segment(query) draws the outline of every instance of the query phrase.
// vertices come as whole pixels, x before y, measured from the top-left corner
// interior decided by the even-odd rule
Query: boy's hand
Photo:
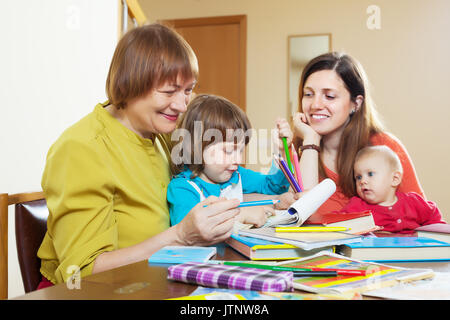
[[[279,202],[274,205],[276,210],[285,210],[289,208],[293,203],[299,199],[300,199],[303,194],[304,193],[294,193],[290,187],[290,191],[287,192],[280,195],[279,194],[278,200],[280,200],[280,202]]]
[[[266,223],[267,218],[275,214],[273,206],[259,206],[255,207],[246,207],[240,208],[240,214],[236,217],[239,222],[246,224],[251,224],[257,227],[261,227]]]

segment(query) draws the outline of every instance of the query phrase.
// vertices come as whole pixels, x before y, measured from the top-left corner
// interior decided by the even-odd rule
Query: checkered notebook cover
[[[276,271],[252,268],[244,268],[236,266],[231,266],[216,264],[192,263],[184,263],[186,264],[174,265],[168,268],[168,279],[194,284],[210,287],[235,289],[274,292],[289,291],[293,291],[293,273],[284,271]]]

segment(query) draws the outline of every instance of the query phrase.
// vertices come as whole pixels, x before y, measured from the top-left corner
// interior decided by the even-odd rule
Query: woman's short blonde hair
[[[157,87],[171,81],[175,82],[179,76],[184,80],[197,79],[198,75],[198,63],[195,54],[190,46],[178,33],[166,26],[159,24],[152,24],[132,29],[125,34],[118,43],[113,56],[106,82],[106,91],[109,103],[123,109],[131,99],[140,97]]]

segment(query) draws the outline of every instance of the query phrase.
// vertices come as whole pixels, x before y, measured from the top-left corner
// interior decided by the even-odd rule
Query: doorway
[[[160,21],[172,27],[183,36],[193,49],[198,59],[199,67],[199,79],[195,89],[195,93],[208,93],[223,96],[237,105],[243,110],[246,111],[246,46],[247,26],[246,15],[229,16],[168,20]]]

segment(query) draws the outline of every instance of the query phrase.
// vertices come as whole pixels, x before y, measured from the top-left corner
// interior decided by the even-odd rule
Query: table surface
[[[129,299],[138,300],[159,300],[190,295],[198,286],[189,284],[167,280],[167,266],[162,266],[150,265],[146,260],[136,263],[100,273],[84,277],[81,281],[79,290],[75,288],[71,289],[64,283],[36,291],[14,298],[14,300],[87,300],[93,299],[110,300],[125,300]],[[387,263],[390,265],[409,268],[427,268],[432,269],[437,272],[450,272],[450,261],[443,262],[425,262],[403,263]],[[214,259],[235,261],[240,260],[247,260],[247,258],[224,244],[217,245],[217,253]]]

